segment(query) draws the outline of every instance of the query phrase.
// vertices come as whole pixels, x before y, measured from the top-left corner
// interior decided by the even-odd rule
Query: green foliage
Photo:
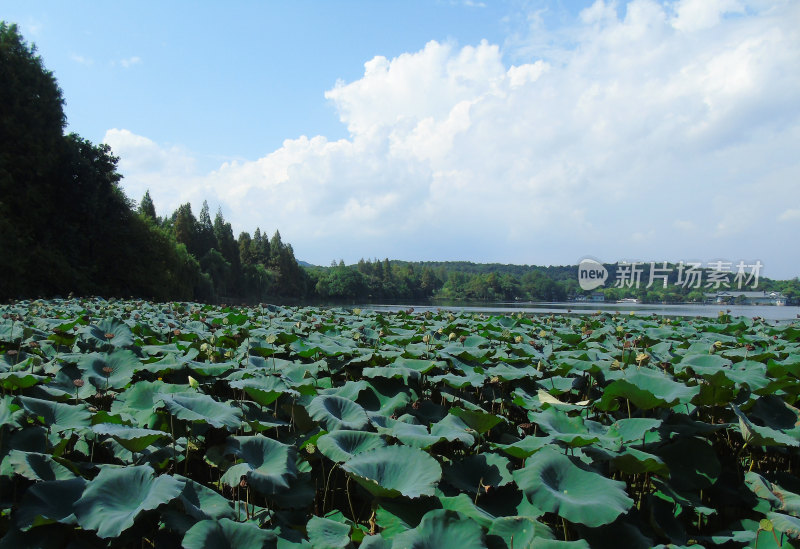
[[[0,378],[5,395],[0,410],[1,547],[62,545],[129,546],[145,539],[182,547],[596,547],[794,546],[800,521],[798,373],[800,325],[774,325],[758,319],[662,319],[611,314],[491,317],[443,311],[433,313],[352,311],[297,307],[214,307],[200,304],[62,299],[0,306]]]

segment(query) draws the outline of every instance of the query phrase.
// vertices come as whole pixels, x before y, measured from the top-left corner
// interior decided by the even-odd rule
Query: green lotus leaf
[[[462,493],[452,497],[442,496],[437,497],[442,508],[451,511],[456,511],[479,524],[483,528],[488,528],[497,517],[475,504],[475,497]]]
[[[125,425],[109,423],[102,423],[93,426],[92,429],[95,433],[102,435],[107,435],[112,437],[127,450],[131,452],[141,452],[155,442],[163,438],[167,438],[171,435],[162,431],[132,427]]]
[[[627,447],[621,451],[611,459],[611,462],[616,469],[631,474],[638,474],[648,472],[653,472],[665,476],[669,474],[669,469],[660,457],[631,447]]]
[[[439,549],[443,548],[476,549],[486,549],[483,531],[479,525],[456,512],[442,509],[436,509],[426,513],[419,525],[415,528],[399,534],[394,537],[392,547],[396,549]]]
[[[732,408],[739,420],[739,425],[742,436],[746,443],[755,446],[788,446],[795,447],[800,446],[800,441],[794,436],[770,427],[757,425],[750,420],[736,405],[732,405]]]
[[[444,383],[450,387],[456,389],[463,389],[467,387],[481,387],[486,381],[486,374],[477,372],[475,369],[471,369],[464,371],[460,374],[449,373],[430,377],[428,381],[434,384]]]
[[[320,395],[313,399],[306,408],[308,413],[311,418],[321,423],[324,429],[330,432],[341,429],[360,430],[367,426],[368,418],[365,411],[359,404],[335,395]]]
[[[188,360],[184,356],[179,356],[175,353],[171,352],[159,359],[151,362],[142,363],[141,361],[134,369],[134,373],[144,371],[159,375],[167,374],[171,372],[178,371],[188,368],[187,364]],[[196,349],[191,349],[195,351]]]
[[[654,431],[661,426],[663,420],[651,418],[627,418],[618,420],[609,427],[608,435],[614,437],[619,437],[622,443],[637,442],[646,442],[657,441],[661,438]]]
[[[503,421],[502,417],[491,414],[482,410],[469,410],[465,408],[455,407],[450,409],[449,413],[463,420],[465,424],[479,433],[484,434]]]
[[[337,462],[344,462],[356,455],[366,451],[381,447],[386,446],[385,440],[377,433],[361,431],[346,431],[340,430],[320,436],[317,440],[317,447],[321,453],[331,460]]]
[[[201,376],[222,376],[223,374],[239,367],[239,362],[232,361],[212,363],[190,360],[186,364],[189,368]]]
[[[490,488],[494,488],[505,485],[512,481],[509,459],[494,453],[484,453],[468,456],[445,467],[443,471],[443,478],[454,487],[464,492],[474,494],[479,493],[483,494],[488,492]]]
[[[533,504],[540,509],[557,514],[572,522],[594,527],[610,523],[632,507],[633,501],[626,495],[624,483],[608,479],[599,474],[582,469],[573,463],[570,458],[551,448],[546,448],[527,458],[525,467],[515,472],[513,476],[518,485]]]
[[[11,450],[6,459],[13,472],[25,478],[36,481],[44,481],[67,480],[75,477],[75,474],[66,467],[56,461],[48,454],[33,452],[28,452],[17,450]]]
[[[446,367],[446,362],[441,361],[414,359],[402,357],[400,357],[392,362],[392,367],[397,368],[406,368],[417,371],[424,374],[435,368],[442,368]]]
[[[38,418],[54,432],[59,432],[68,429],[75,429],[89,426],[91,422],[91,414],[86,406],[82,404],[78,405],[61,403],[29,397],[19,396],[17,400],[21,406],[25,409],[28,414]]]
[[[509,455],[516,458],[525,459],[533,455],[554,442],[553,438],[549,436],[527,436],[516,442],[509,444],[492,444],[493,447],[498,448],[502,450]]]
[[[781,431],[794,436],[800,438],[800,411],[795,407],[788,404],[780,397],[776,395],[766,395],[758,398],[750,411],[751,416],[770,428]]]
[[[363,376],[367,378],[384,378],[391,379],[395,378],[402,379],[405,384],[409,384],[410,381],[418,382],[422,378],[420,371],[405,367],[391,365],[393,366],[372,367],[364,368],[362,372]]]
[[[0,400],[0,427],[5,426],[16,428],[21,426],[20,420],[24,417],[24,412],[22,408],[13,402],[13,397],[9,396],[3,396]]]
[[[118,537],[124,531],[131,527],[141,512],[154,509],[175,499],[182,493],[186,482],[168,475],[154,476],[154,470],[148,465],[119,468],[104,467],[97,477],[88,483],[82,497],[74,504],[74,512],[81,527],[86,529],[97,530],[97,535],[102,538]]]
[[[178,498],[183,505],[184,511],[189,515],[196,520],[210,519],[235,518],[235,513],[230,501],[215,491],[197,482],[179,475],[175,475],[176,479],[185,481],[185,486],[183,491]]]
[[[359,549],[391,549],[392,545],[391,541],[384,538],[380,533],[376,535],[365,536],[363,540],[359,546]]]
[[[65,524],[76,524],[77,520],[73,511],[73,505],[82,496],[87,481],[80,477],[74,477],[66,480],[61,480],[38,482],[27,489],[14,516],[15,525],[22,530],[54,522]]]
[[[81,356],[75,365],[84,373],[83,377],[87,378],[92,384],[100,390],[111,389],[121,389],[130,383],[136,368],[141,364],[138,358],[131,350],[121,349],[108,354],[104,353],[90,353]],[[111,371],[104,371],[107,367]]]
[[[800,516],[800,495],[783,488],[780,485],[769,482],[762,476],[752,472],[745,473],[745,483],[748,487],[757,497],[767,500],[774,510],[785,512],[796,516]]]
[[[644,367],[638,369],[630,368],[624,372],[624,377],[610,383],[606,388],[597,406],[603,410],[616,410],[619,405],[617,398],[627,398],[640,409],[647,410],[658,407],[671,407],[677,404],[687,403],[700,392],[700,387],[690,387],[678,382],[661,372]]]
[[[590,432],[583,418],[579,416],[571,417],[567,416],[564,412],[552,407],[540,413],[530,413],[529,418],[531,422],[538,425],[542,428],[554,439],[575,447],[590,445],[600,440],[600,435]]]
[[[133,343],[133,334],[129,326],[122,321],[117,319],[103,319],[97,325],[89,326],[81,330],[81,335],[84,341],[88,342],[97,348],[102,348],[106,346],[119,347],[127,347]]]
[[[252,487],[263,494],[272,495],[289,489],[289,482],[297,476],[296,452],[293,447],[260,435],[254,436],[229,437],[226,452],[234,454],[244,461],[230,467],[222,477],[222,482],[230,486],[238,486],[243,475]]]
[[[258,377],[248,378],[231,382],[230,387],[238,389],[243,389],[254,401],[263,406],[267,406],[275,401],[283,394],[298,395],[298,391],[290,390],[280,378],[273,376],[267,376],[265,377]]]
[[[522,516],[505,516],[496,518],[489,527],[487,541],[494,547],[509,549],[513,547],[540,547],[542,541],[555,538],[552,532],[547,526],[532,517]],[[492,543],[494,537],[500,538],[501,543]]]
[[[795,540],[800,539],[800,518],[782,513],[771,512],[766,515],[774,528],[774,529],[785,534],[790,538]]]
[[[449,413],[439,421],[431,425],[431,435],[439,438],[443,438],[449,442],[460,441],[466,446],[472,446],[475,442],[475,437],[470,431],[470,429],[464,421],[458,417]]]
[[[216,427],[224,426],[232,430],[238,429],[242,422],[242,413],[241,409],[217,401],[204,393],[177,393],[161,395],[162,401],[171,415],[178,419],[190,422],[203,422]]]
[[[227,518],[216,520],[203,520],[198,522],[187,531],[181,544],[184,549],[263,549],[269,546],[274,546],[277,539],[275,532],[259,528],[256,524],[236,522]]]
[[[383,417],[372,417],[372,423],[376,425],[377,429],[380,434],[396,438],[405,445],[416,448],[427,449],[442,440],[442,436],[435,436],[429,433],[428,428],[424,425],[391,419]]]
[[[498,365],[486,370],[487,375],[491,377],[497,377],[502,381],[512,381],[522,379],[531,379],[541,377],[541,373],[537,371],[535,367],[528,365],[522,368],[511,366],[501,361]]]
[[[384,497],[396,497],[402,494],[410,498],[433,494],[435,486],[441,478],[443,472],[438,462],[424,451],[406,446],[387,446],[358,454],[342,465],[343,469],[352,475],[353,479],[375,496]]]
[[[27,389],[41,383],[46,383],[49,378],[45,376],[38,375],[25,372],[4,372],[0,374],[0,385],[4,390],[16,391],[22,389]]]
[[[117,397],[111,407],[111,412],[115,414],[125,414],[134,419],[137,424],[147,424],[151,416],[155,413],[155,409],[161,406],[164,396],[173,393],[195,393],[186,385],[175,385],[157,381],[153,382],[145,381],[139,381],[130,387]]]
[[[328,389],[324,389],[318,392],[322,395],[335,395],[350,400],[356,401],[359,397],[359,396],[368,386],[367,382],[363,380],[356,381],[348,380],[342,384]]]
[[[349,536],[351,528],[349,525],[322,517],[314,516],[309,521],[306,526],[309,540],[314,548],[325,549],[337,549],[347,547],[350,542]]]
[[[721,371],[722,369],[730,367],[732,363],[731,360],[725,358],[717,354],[709,354],[707,348],[703,354],[693,354],[685,356],[679,363],[675,365],[675,369],[676,373],[681,372],[687,368],[691,368],[696,374],[704,377],[709,376]]]

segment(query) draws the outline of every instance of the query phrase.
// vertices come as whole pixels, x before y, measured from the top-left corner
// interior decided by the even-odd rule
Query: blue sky
[[[162,216],[188,200],[198,212],[203,200],[222,211],[236,230],[279,230],[301,259],[322,265],[340,257],[349,263],[365,257],[573,265],[586,255],[606,261],[762,261],[765,275],[782,278],[800,275],[800,264],[787,236],[800,234],[800,89],[800,3],[789,0],[478,1],[330,2],[36,2],[5,0],[0,18],[18,23],[24,36],[34,43],[63,88],[70,129],[95,142],[107,142],[119,157],[124,189],[136,201],[149,189]]]

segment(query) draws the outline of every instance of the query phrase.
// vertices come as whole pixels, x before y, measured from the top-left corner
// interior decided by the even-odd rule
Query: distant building
[[[570,299],[571,301],[580,302],[605,302],[605,294],[601,291],[595,291],[588,295],[583,294],[579,294]]]
[[[787,304],[787,298],[779,292],[771,291],[717,291],[719,292],[705,294],[705,299],[706,303],[725,304],[768,305],[772,305],[783,306]]]

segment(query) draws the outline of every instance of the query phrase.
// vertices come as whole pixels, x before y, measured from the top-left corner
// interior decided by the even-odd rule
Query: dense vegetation
[[[458,547],[462,549],[712,547],[751,548],[800,547],[800,381],[800,324],[771,324],[759,318],[673,319],[597,313],[589,316],[499,316],[403,311],[388,313],[303,307],[220,308],[201,304],[90,300],[23,301],[0,309],[0,548],[51,547],[431,548]]]

